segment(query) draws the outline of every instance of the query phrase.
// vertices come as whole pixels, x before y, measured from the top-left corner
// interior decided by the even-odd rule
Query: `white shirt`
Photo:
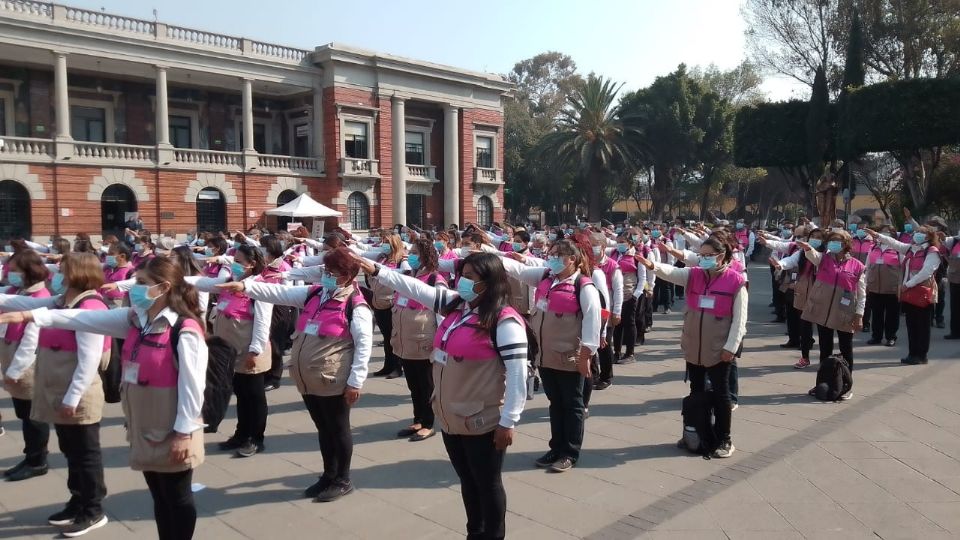
[[[909,265],[905,268],[902,283],[904,287],[908,288],[916,286],[926,281],[932,277],[941,263],[941,259],[938,252],[932,250],[925,255],[923,266],[920,270],[914,273],[909,267]],[[894,249],[905,256],[909,252],[916,253],[928,249],[931,245],[928,243],[921,245],[903,243],[893,238],[881,235],[879,238],[880,243],[887,247]]]
[[[611,314],[618,317],[622,314],[623,294],[623,276],[618,264],[611,279],[612,291],[609,291],[612,298],[612,303],[607,304],[610,308]],[[604,277],[604,285],[606,281]]]
[[[256,301],[253,307],[253,328],[248,352],[258,355],[265,351],[269,340],[269,336],[272,317],[273,303]],[[185,276],[185,281],[193,286],[199,291],[211,293],[218,293],[221,291],[215,286],[228,282],[229,279],[221,277],[215,278],[191,276]]]
[[[359,306],[354,310],[350,324],[350,333],[354,343],[354,353],[347,385],[360,390],[367,377],[369,360],[371,355],[372,345],[373,314],[369,306],[364,304]],[[276,304],[304,308],[310,291],[314,287],[302,286],[291,286],[258,282],[251,278],[244,280],[245,290],[244,294],[255,300],[257,304],[263,303],[271,305]],[[321,294],[320,302],[324,302],[329,298],[329,294],[324,290]]]

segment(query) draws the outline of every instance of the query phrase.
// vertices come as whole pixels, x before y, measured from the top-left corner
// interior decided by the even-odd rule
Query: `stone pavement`
[[[704,460],[675,448],[681,429],[680,398],[686,394],[678,348],[681,314],[659,316],[637,364],[615,367],[615,385],[594,395],[581,462],[572,472],[558,475],[535,469],[531,462],[545,450],[549,433],[546,398],[540,393],[528,405],[504,466],[508,498],[508,538],[542,539],[587,538],[777,539],[782,538],[960,538],[960,354],[956,345],[941,339],[945,331],[935,330],[930,366],[900,366],[907,340],[903,327],[898,348],[868,347],[863,334],[856,336],[854,399],[846,403],[823,404],[806,397],[816,372],[791,369],[799,353],[778,348],[785,339],[783,324],[769,324],[769,275],[764,267],[754,267],[749,331],[740,368],[741,406],[734,414],[735,457],[727,460]],[[416,444],[392,438],[408,419],[410,407],[403,380],[371,379],[353,416],[355,443],[353,478],[359,490],[334,504],[315,504],[299,496],[322,468],[314,429],[291,384],[271,393],[266,453],[240,460],[216,452],[215,445],[233,430],[232,410],[220,433],[208,436],[208,459],[194,477],[207,488],[196,494],[200,517],[196,538],[426,539],[463,538],[465,520],[454,474],[438,437]],[[112,522],[89,538],[155,537],[150,499],[142,477],[127,468],[120,408],[111,404],[106,413],[102,435],[109,495],[104,504]],[[49,475],[18,484],[0,483],[0,538],[51,538],[56,531],[45,524],[46,516],[60,509],[66,498],[64,459],[54,451]],[[11,467],[19,458],[22,439],[8,398],[0,401],[8,434],[0,439],[0,467]]]

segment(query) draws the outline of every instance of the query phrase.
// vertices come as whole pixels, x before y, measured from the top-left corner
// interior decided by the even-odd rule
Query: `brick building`
[[[146,227],[154,231],[231,230],[259,224],[281,226],[263,213],[305,192],[324,204],[340,211],[355,230],[401,222],[423,226],[497,220],[503,214],[503,100],[512,86],[498,76],[331,44],[305,50],[38,1],[0,1],[0,218],[0,239],[20,234],[41,241],[54,235],[118,230],[127,212],[138,211]]]

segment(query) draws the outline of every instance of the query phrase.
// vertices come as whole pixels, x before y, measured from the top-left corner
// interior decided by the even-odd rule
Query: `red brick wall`
[[[379,115],[376,123],[377,143],[376,153],[379,164],[381,177],[376,190],[378,201],[378,207],[371,207],[371,227],[386,226],[394,224],[393,207],[393,180],[395,176],[392,166],[393,155],[392,140],[393,114],[392,103],[391,99],[380,99]],[[404,215],[396,219],[406,219]],[[345,220],[350,219],[345,213]]]
[[[473,202],[473,190],[475,157],[474,140],[475,124],[481,124],[485,130],[489,126],[495,126],[497,130],[496,145],[496,167],[503,171],[503,116],[501,112],[482,109],[462,109],[460,116],[460,175],[461,190],[460,194],[461,222],[475,221],[477,217],[477,212]],[[502,185],[496,192],[500,207],[494,207],[493,221],[503,221],[505,212],[502,207],[504,200]]]

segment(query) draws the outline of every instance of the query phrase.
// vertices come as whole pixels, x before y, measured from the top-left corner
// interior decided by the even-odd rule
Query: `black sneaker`
[[[334,481],[317,495],[313,502],[325,503],[323,502],[333,502],[353,492],[354,488],[351,482]]]
[[[597,391],[601,391],[606,389],[612,385],[612,381],[598,381],[594,386],[594,390]]]
[[[575,462],[571,458],[567,457],[562,457],[559,459],[550,466],[550,471],[557,473],[567,472],[575,466]]]
[[[246,458],[254,456],[258,453],[263,452],[265,448],[263,442],[254,442],[251,438],[236,449],[235,454],[237,457]]]
[[[26,460],[22,460],[13,467],[5,470],[3,473],[3,477],[8,477],[23,468],[28,466]]]
[[[304,490],[304,496],[307,498],[314,499],[322,492],[330,486],[331,482],[325,475],[321,475],[318,481]]]
[[[92,517],[86,516],[78,516],[72,523],[65,526],[61,529],[61,534],[68,538],[79,537],[95,529],[101,528],[108,523],[108,519],[106,515],[102,514],[99,516]]]
[[[404,376],[402,371],[400,368],[389,373],[384,377],[389,380],[399,378]]]
[[[228,451],[235,450],[239,448],[243,445],[243,441],[235,434],[226,440],[218,444],[218,448],[223,451]]]
[[[896,339],[889,339],[883,344],[887,347],[894,347],[896,344]]]
[[[552,450],[550,450],[542,456],[535,460],[535,465],[539,468],[547,468],[553,465],[559,458],[558,454]]]
[[[909,365],[924,365],[928,363],[928,359],[925,357],[908,357],[901,360],[901,364],[902,363]]]
[[[944,335],[944,339],[949,340],[960,340],[960,334],[952,334],[952,333],[945,336]],[[0,428],[1,431],[3,429],[1,428]]]
[[[735,451],[735,447],[729,439],[725,441],[721,442],[720,446],[713,452],[712,457],[717,458],[728,458],[732,456]]]
[[[275,390],[279,388],[279,383],[269,383],[265,384],[264,389],[265,392],[269,392]]]
[[[795,349],[800,347],[800,344],[796,342],[789,341],[780,345],[780,348],[789,349]]]
[[[79,509],[69,507],[48,517],[48,524],[56,526],[66,526],[72,524],[77,518],[80,513]]]
[[[43,464],[38,466],[25,465],[21,468],[20,468],[8,475],[6,475],[6,481],[13,482],[21,481],[40,476],[47,475],[49,468],[47,464]]]
[[[879,345],[881,344],[881,340],[879,339],[871,339],[866,342],[867,345]]]

